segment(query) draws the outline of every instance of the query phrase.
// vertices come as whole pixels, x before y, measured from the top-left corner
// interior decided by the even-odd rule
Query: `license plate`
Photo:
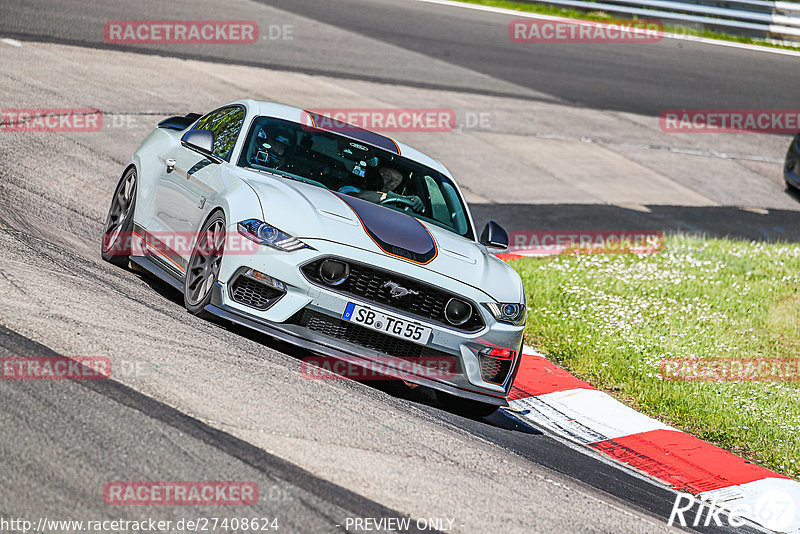
[[[400,338],[424,345],[428,343],[432,334],[431,328],[378,312],[367,307],[350,302],[348,303],[342,316],[344,320],[350,321],[366,327],[375,330]]]

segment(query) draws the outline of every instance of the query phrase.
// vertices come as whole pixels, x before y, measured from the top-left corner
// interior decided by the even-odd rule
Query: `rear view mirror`
[[[214,133],[208,130],[191,130],[182,137],[182,145],[205,156],[215,163],[219,163],[222,161],[213,154],[214,137]]]
[[[484,228],[480,238],[480,243],[490,248],[505,250],[507,249],[509,244],[508,239],[508,234],[500,225],[493,221],[489,221]]]

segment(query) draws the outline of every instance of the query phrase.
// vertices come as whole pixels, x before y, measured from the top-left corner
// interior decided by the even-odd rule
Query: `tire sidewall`
[[[122,175],[114,191],[105,222],[101,239],[101,255],[104,260],[117,265],[127,265],[131,251],[131,239],[133,228],[135,207],[138,193],[138,174],[135,167],[130,167]],[[133,197],[130,208],[122,224],[118,239],[126,240],[122,246],[117,243],[106,249],[106,243],[107,229],[110,216],[120,190],[120,189],[132,174],[134,177],[134,184]],[[116,248],[116,252],[110,252]]]

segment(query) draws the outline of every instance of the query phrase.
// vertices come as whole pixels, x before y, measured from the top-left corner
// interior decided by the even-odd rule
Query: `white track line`
[[[607,439],[614,439],[656,430],[676,430],[629,407],[605,393],[597,390],[574,389],[539,395],[536,399],[570,418],[580,422],[591,430]]]
[[[426,3],[493,13],[524,18],[557,21],[564,21],[566,17],[559,17],[514,10],[447,0],[414,0],[414,1]],[[749,44],[733,42],[672,33],[662,32],[663,37],[726,47],[784,55],[796,57],[800,57],[800,51],[781,49]],[[568,19],[576,25],[586,25],[591,23],[578,19]],[[592,25],[597,22],[591,22]]]

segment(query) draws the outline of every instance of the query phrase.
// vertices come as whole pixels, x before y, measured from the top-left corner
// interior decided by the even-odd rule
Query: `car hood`
[[[258,195],[263,211],[264,221],[300,239],[322,239],[394,257],[403,264],[402,273],[411,274],[414,268],[428,270],[469,285],[484,292],[491,298],[501,302],[518,302],[521,297],[522,285],[519,276],[507,264],[488,253],[482,245],[431,224],[425,223],[405,214],[313,185],[242,169],[242,177]]]

